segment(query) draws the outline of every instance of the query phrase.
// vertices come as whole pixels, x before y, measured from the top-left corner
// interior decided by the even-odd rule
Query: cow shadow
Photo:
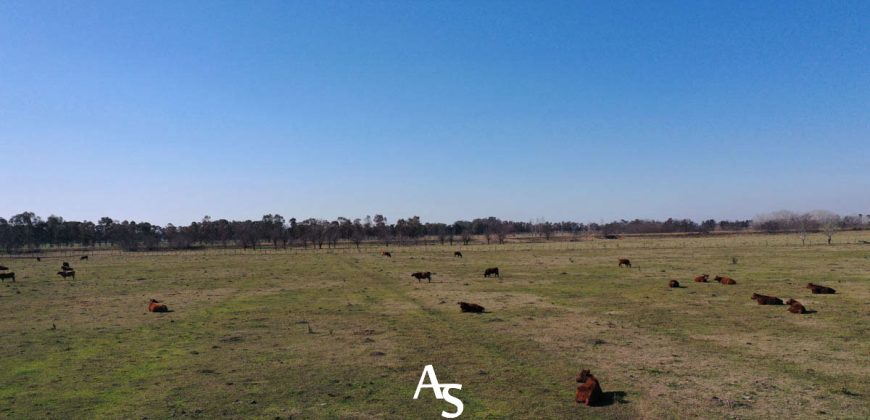
[[[626,393],[622,391],[610,391],[608,392],[604,392],[601,399],[595,406],[600,407],[609,406],[617,403],[620,404],[625,404],[630,402],[626,398]]]

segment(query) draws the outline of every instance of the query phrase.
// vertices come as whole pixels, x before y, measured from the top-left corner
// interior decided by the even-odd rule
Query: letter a
[[[432,388],[435,395],[436,399],[443,399],[440,386],[436,376],[432,365],[426,365],[422,374],[413,398],[414,399],[418,399],[419,393],[422,388]],[[427,376],[429,377],[430,383],[429,385],[424,384],[424,381]]]

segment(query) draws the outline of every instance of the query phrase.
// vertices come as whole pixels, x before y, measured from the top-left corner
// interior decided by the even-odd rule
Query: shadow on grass
[[[599,407],[609,406],[616,403],[623,404],[630,402],[625,398],[627,394],[622,391],[610,391],[608,392],[604,392],[601,400],[594,406]]]

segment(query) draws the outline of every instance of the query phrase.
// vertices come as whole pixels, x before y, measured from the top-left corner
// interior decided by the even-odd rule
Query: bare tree
[[[832,243],[832,237],[839,227],[840,217],[836,214],[826,211],[820,210],[812,213],[813,217],[818,223],[820,228],[827,238],[827,242],[830,246]]]

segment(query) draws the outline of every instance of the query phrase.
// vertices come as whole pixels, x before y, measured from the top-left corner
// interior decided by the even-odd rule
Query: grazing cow
[[[68,277],[72,277],[73,280],[75,280],[75,271],[73,270],[63,270],[56,273],[59,275],[63,278],[65,279]]]
[[[418,282],[422,280],[423,279],[427,279],[431,283],[432,279],[431,276],[432,272],[416,272],[411,274],[411,276],[417,278]]]
[[[759,305],[783,305],[783,301],[779,298],[753,293],[751,299],[756,300]]]
[[[736,281],[729,277],[725,276],[715,276],[714,280],[724,285],[736,285]]]
[[[6,266],[0,265],[0,271],[6,271],[10,269]]]
[[[477,304],[471,303],[461,302],[457,302],[460,306],[462,312],[479,313],[483,313],[485,309],[481,306]]]
[[[392,256],[390,252],[384,251],[383,251],[381,255],[386,257],[390,257],[391,259],[391,255]]]
[[[836,293],[835,289],[826,286],[816,285],[812,283],[808,283],[806,288],[811,290],[812,294],[834,294]]]
[[[487,268],[484,273],[484,277],[489,277],[493,275],[500,278],[499,268],[495,267],[493,268]]]
[[[7,273],[0,273],[0,281],[2,281],[6,279],[11,279],[13,283],[14,281],[15,283],[15,273],[13,272],[9,272]]]
[[[631,263],[629,259],[624,259],[620,258],[622,259],[618,259],[619,263],[619,267],[625,266],[629,268],[631,268]]]
[[[693,278],[693,281],[696,282],[708,282],[709,275],[707,274],[702,274],[704,275],[697,276]]]
[[[676,280],[670,280],[668,284],[669,287],[672,288],[679,288],[680,286],[679,282]]]
[[[148,311],[151,312],[169,312],[168,307],[164,304],[152,298],[149,303],[148,307]]]
[[[799,314],[806,314],[807,312],[806,308],[800,303],[794,299],[790,299],[785,303],[790,306],[789,307],[788,311],[792,313]]]
[[[88,256],[86,254],[85,256],[81,256],[80,258],[80,262],[82,260],[88,260]]]
[[[593,376],[589,370],[583,370],[578,375],[576,381],[582,384],[577,387],[575,398],[576,403],[583,403],[588,406],[595,405],[601,400],[603,393],[598,380]]]
[[[458,257],[462,258],[463,256],[461,252],[457,251],[454,252],[454,257]]]

